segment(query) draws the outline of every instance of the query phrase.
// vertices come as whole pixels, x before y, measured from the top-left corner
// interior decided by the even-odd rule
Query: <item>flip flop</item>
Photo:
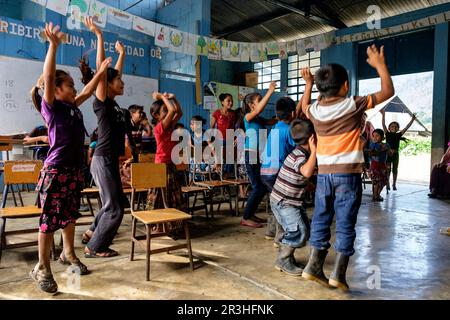
[[[259,228],[263,227],[263,224],[256,222],[254,222],[254,224],[247,222],[246,221],[242,219],[240,222],[240,225],[254,228]]]
[[[108,258],[116,256],[117,256],[120,254],[116,251],[111,249],[107,249],[107,251],[103,252],[98,252],[92,251],[86,252],[85,250],[85,257],[88,258]]]
[[[82,244],[86,244],[90,241],[91,237],[91,236],[88,235],[87,232],[84,232],[82,236],[82,241],[81,239]]]

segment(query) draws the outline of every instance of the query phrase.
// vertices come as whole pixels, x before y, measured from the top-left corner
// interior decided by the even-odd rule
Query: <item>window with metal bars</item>
[[[288,57],[288,76],[287,93],[294,101],[298,101],[301,97],[304,92],[305,82],[301,76],[301,69],[305,67],[309,67],[313,75],[320,67],[320,52],[310,52],[303,56],[293,55]],[[319,95],[315,84],[312,91],[311,99],[316,99]]]
[[[276,81],[276,91],[280,92],[280,88],[281,84],[280,82],[281,76],[281,59],[274,59],[266,61],[257,63],[254,64],[254,71],[258,73],[258,89],[268,89],[271,81]]]

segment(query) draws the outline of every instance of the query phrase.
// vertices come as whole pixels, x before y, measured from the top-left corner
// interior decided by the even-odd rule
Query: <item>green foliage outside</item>
[[[414,137],[412,138],[408,138],[407,142],[401,141],[399,151],[401,156],[414,156],[422,154],[430,154],[431,152],[431,137]]]

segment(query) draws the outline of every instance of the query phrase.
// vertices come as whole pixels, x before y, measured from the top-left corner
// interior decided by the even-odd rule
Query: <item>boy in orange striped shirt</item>
[[[368,62],[377,71],[381,81],[381,91],[364,97],[347,97],[349,90],[349,84],[347,71],[343,66],[336,64],[323,65],[313,77],[308,68],[302,69],[302,76],[306,82],[305,95],[310,95],[315,80],[321,99],[310,105],[306,103],[302,106],[303,113],[313,122],[317,137],[317,160],[319,169],[317,182],[314,213],[312,221],[310,244],[312,248],[308,264],[303,272],[302,277],[322,284],[348,290],[345,274],[350,256],[354,254],[355,227],[359,208],[361,203],[362,191],[361,175],[364,162],[363,145],[361,138],[361,125],[364,112],[394,95],[394,89],[384,56],[384,48],[379,49],[373,45],[367,48]],[[331,237],[330,227],[332,223],[334,214],[336,214],[336,236],[335,249],[337,253],[334,268],[328,280],[323,272],[323,265],[330,246],[329,241]],[[310,101],[307,96],[303,101]]]

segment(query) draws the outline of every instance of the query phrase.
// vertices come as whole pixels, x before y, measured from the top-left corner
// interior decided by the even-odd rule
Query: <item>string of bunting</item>
[[[78,22],[82,22],[85,16],[92,16],[96,24],[103,28],[109,23],[128,30],[133,30],[154,37],[155,45],[173,52],[179,52],[194,56],[198,55],[207,57],[212,60],[223,60],[237,62],[259,62],[266,61],[271,57],[277,56],[282,59],[286,59],[290,53],[296,53],[302,55],[312,51],[320,51],[333,45],[342,43],[368,40],[428,27],[450,21],[450,11],[438,14],[392,27],[340,36],[336,36],[335,31],[329,32],[306,38],[284,42],[252,43],[231,41],[220,39],[216,39],[186,32],[136,16],[112,7],[96,0],[29,0],[67,17],[73,26]]]

